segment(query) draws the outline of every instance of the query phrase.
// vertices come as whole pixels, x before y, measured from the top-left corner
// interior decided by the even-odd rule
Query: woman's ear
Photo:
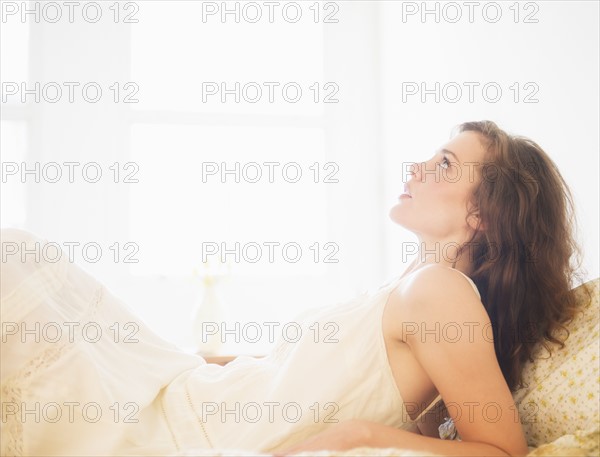
[[[485,231],[486,229],[485,222],[484,224],[480,217],[478,212],[477,212],[470,214],[467,219],[467,221],[469,225],[473,230],[480,231]]]

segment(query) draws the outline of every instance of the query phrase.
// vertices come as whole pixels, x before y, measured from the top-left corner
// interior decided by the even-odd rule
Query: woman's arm
[[[430,453],[448,456],[497,456],[526,455],[528,451],[524,451],[520,454],[510,454],[506,451],[491,444],[480,442],[473,442],[446,440],[425,436],[400,429],[375,423],[366,423],[362,425],[368,429],[363,433],[368,437],[365,443],[366,446],[379,448],[394,447],[405,449],[423,450]]]
[[[234,360],[237,356],[203,356],[207,363],[209,363],[221,365],[225,365],[230,362]]]
[[[279,456],[287,456],[303,452],[309,452],[326,450],[335,451],[343,451],[360,447],[383,448],[398,448],[408,450],[420,451],[422,455],[465,456],[501,456],[505,457],[511,455],[496,446],[486,443],[443,440],[372,422],[353,420],[337,424],[301,443],[274,455]],[[522,453],[512,455],[526,455],[526,450]]]
[[[231,362],[236,359],[238,355],[231,356],[227,356],[223,355],[225,356],[203,356],[207,363],[217,364],[223,366]],[[261,358],[266,357],[263,355],[254,355],[253,358]]]

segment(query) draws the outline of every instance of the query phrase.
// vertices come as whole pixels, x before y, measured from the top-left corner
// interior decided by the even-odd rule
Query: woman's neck
[[[436,264],[459,270],[468,276],[470,276],[471,269],[471,265],[467,258],[463,258],[464,256],[459,256],[459,258],[454,261],[446,259],[437,259],[438,261],[434,259],[428,259],[427,256],[423,256],[419,252],[416,257],[409,265],[405,271],[401,276],[403,278],[420,269],[428,265]]]

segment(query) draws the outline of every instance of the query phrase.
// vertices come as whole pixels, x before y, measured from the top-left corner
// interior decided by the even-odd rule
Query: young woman
[[[298,338],[281,338],[266,358],[240,357],[223,367],[184,353],[159,338],[133,316],[126,306],[83,270],[63,260],[54,263],[15,254],[42,248],[46,242],[25,231],[3,230],[2,289],[2,455],[171,455],[195,449],[237,449],[285,454],[324,449],[342,450],[360,446],[405,448],[444,455],[525,455],[528,449],[511,393],[520,386],[520,374],[536,343],[560,342],[553,333],[576,312],[571,290],[576,272],[570,261],[578,252],[571,229],[572,196],[555,165],[538,145],[525,138],[508,135],[490,121],[460,124],[457,134],[428,161],[413,165],[411,177],[389,217],[416,234],[421,253],[403,274],[380,288],[350,301],[307,312],[297,318]],[[452,419],[460,440],[440,440],[437,428],[446,415]],[[321,328],[331,323],[336,330],[334,338],[315,338],[314,324]],[[128,325],[138,330],[128,343],[114,331]]]

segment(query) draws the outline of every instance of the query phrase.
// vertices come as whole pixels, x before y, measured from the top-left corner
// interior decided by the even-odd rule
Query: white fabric
[[[336,422],[354,418],[369,420],[414,431],[416,424],[409,417],[396,386],[387,358],[381,324],[384,306],[399,278],[349,301],[303,313],[296,321],[301,331],[297,342],[291,325],[286,339],[281,335],[272,352],[264,359],[240,357],[223,367],[207,363],[203,358],[182,352],[156,335],[120,301],[91,276],[66,258],[57,263],[22,261],[17,255],[2,261],[1,302],[2,339],[0,380],[2,397],[1,455],[78,455],[171,455],[195,448],[231,448],[273,452],[292,445]],[[2,242],[27,242],[29,247],[42,240],[24,231],[2,230]],[[37,343],[31,335],[14,329],[24,324],[27,330],[47,328],[47,335]],[[123,343],[127,323],[133,323],[140,329],[133,336],[139,342]],[[50,342],[57,326],[64,330],[59,342]],[[98,324],[103,332],[97,342],[91,342]],[[69,341],[68,324],[74,329],[75,341]],[[80,329],[90,321],[86,338]],[[116,339],[115,322],[122,332]],[[58,405],[63,416],[56,420]]]

